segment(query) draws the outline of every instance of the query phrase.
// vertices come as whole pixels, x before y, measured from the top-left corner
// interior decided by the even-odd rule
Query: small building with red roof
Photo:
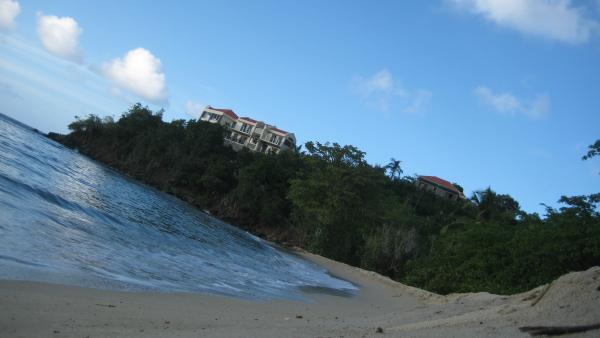
[[[464,195],[462,190],[455,185],[447,181],[436,176],[419,176],[417,180],[417,186],[422,189],[430,191],[439,196],[453,200],[466,199]]]

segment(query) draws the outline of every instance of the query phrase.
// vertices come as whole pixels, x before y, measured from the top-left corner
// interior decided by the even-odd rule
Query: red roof
[[[419,176],[419,179],[423,179],[424,180],[438,185],[450,190],[459,193],[457,194],[462,194],[453,184],[447,181],[435,176]]]
[[[222,109],[214,108],[210,106],[208,107],[213,110],[219,111],[227,115],[233,119],[237,120],[238,118],[238,117],[233,110],[229,109]]]
[[[239,119],[243,119],[252,123],[256,124],[258,121],[248,117],[242,117]]]
[[[289,132],[285,131],[275,127],[273,127],[272,130],[285,134],[289,134]]]

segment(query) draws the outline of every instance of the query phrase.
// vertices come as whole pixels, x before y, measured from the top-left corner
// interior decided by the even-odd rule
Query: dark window
[[[247,133],[249,133],[251,129],[251,126],[247,124],[243,123],[241,123],[240,130],[241,131]]]

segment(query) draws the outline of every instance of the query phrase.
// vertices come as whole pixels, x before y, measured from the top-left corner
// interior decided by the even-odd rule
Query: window
[[[271,142],[279,145],[280,141],[279,137],[277,135],[273,134],[271,134],[270,141]]]
[[[252,127],[250,125],[243,123],[241,123],[240,130],[241,131],[245,133],[249,133]]]
[[[201,117],[201,119],[203,119],[207,116],[207,112],[203,111]]]
[[[236,122],[232,122],[231,127],[233,129],[235,129],[236,125]]]

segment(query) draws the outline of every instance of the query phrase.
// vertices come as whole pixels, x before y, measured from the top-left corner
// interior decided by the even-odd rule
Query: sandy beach
[[[508,337],[526,337],[530,335],[517,329],[522,326],[565,326],[593,324],[600,321],[600,267],[566,275],[552,283],[518,295],[499,296],[486,293],[439,295],[400,284],[382,276],[314,255],[302,252],[302,256],[328,268],[331,273],[348,280],[360,286],[360,292],[352,297],[316,292],[307,292],[307,302],[289,301],[284,300],[259,302],[212,295],[116,292],[52,284],[17,281],[0,281],[0,337]],[[598,337],[600,330],[569,335],[580,337]]]

